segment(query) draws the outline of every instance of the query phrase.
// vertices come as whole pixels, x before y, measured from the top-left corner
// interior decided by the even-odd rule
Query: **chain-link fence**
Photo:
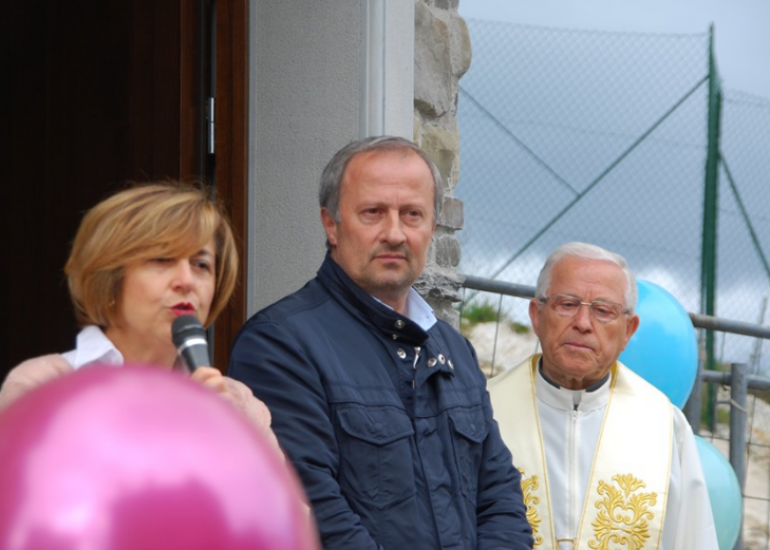
[[[458,114],[461,144],[461,172],[455,194],[465,204],[465,228],[459,235],[463,253],[462,273],[532,285],[547,254],[559,245],[574,240],[592,242],[624,255],[639,278],[654,282],[669,290],[689,310],[755,323],[764,321],[765,298],[770,294],[770,269],[763,253],[770,242],[770,101],[721,89],[711,55],[712,32],[684,35],[656,35],[567,30],[468,20],[474,53],[471,68],[461,81]],[[749,337],[718,335],[713,345],[716,361],[750,363],[755,371],[770,372],[770,357],[762,359],[762,347]],[[706,174],[709,159],[718,175],[715,206],[704,205]],[[514,321],[528,324],[525,303],[511,299],[503,308]],[[713,301],[707,304],[711,281]]]
[[[721,119],[719,189],[717,276],[717,305],[719,316],[765,324],[767,300],[770,293],[770,269],[766,255],[770,244],[770,100],[729,90],[724,93]],[[752,345],[744,344],[741,351],[751,350],[748,355],[732,357],[727,360],[747,362],[754,372],[769,372],[770,357],[762,359],[761,340]],[[726,350],[737,347],[729,340],[721,346]],[[719,350],[718,358],[730,352]]]
[[[770,290],[770,162],[770,100],[721,88],[713,54],[714,31],[691,35],[656,35],[579,31],[468,20],[474,54],[471,69],[462,80],[458,111],[461,145],[461,172],[455,195],[465,204],[465,229],[458,235],[464,255],[459,270],[468,275],[532,286],[547,254],[562,243],[576,240],[594,243],[624,255],[639,278],[662,285],[689,311],[747,323],[765,324]],[[508,295],[466,289],[460,313],[466,319],[499,321],[464,328],[477,347],[486,373],[512,367],[537,349],[536,339],[528,330],[527,300]],[[744,538],[746,549],[770,549],[770,393],[754,389],[748,408],[747,484],[744,488]],[[710,368],[717,363],[746,363],[750,373],[770,374],[770,357],[763,357],[762,339],[726,332],[704,331],[703,345]],[[727,439],[724,392],[710,391],[704,402],[714,444]]]

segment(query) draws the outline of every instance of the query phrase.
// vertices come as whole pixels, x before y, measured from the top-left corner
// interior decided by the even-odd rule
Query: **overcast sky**
[[[662,33],[702,33],[707,31],[710,24],[714,23],[717,64],[725,88],[751,93],[770,99],[770,0],[642,0],[629,1],[607,0],[459,0],[459,13],[467,18],[512,22],[522,24],[593,30]]]
[[[704,37],[713,21],[718,70],[726,90],[744,92],[770,100],[770,0],[460,0],[459,13],[467,19],[567,29],[638,33],[699,35],[687,40],[664,38],[605,41],[609,44],[628,46],[610,60],[635,55],[639,44],[681,44],[665,65],[635,61],[633,78],[618,78],[608,87],[594,63],[580,63],[584,51],[603,53],[601,36],[581,37],[581,51],[570,51],[570,33],[544,33],[529,28],[508,37],[498,25],[471,24],[471,31],[479,34],[470,71],[463,79],[458,114],[461,136],[461,175],[454,195],[465,202],[465,228],[458,235],[464,252],[460,272],[490,278],[493,268],[508,265],[498,279],[532,285],[546,253],[569,239],[593,242],[624,254],[639,278],[659,284],[671,292],[689,312],[700,308],[700,228],[702,217],[700,198],[705,154],[705,88],[700,90],[568,212],[559,213],[571,199],[558,179],[518,143],[523,143],[581,192],[632,141],[703,76]],[[755,253],[749,233],[722,175],[717,316],[754,323],[759,321],[761,297],[770,297],[770,282]],[[757,110],[739,94],[730,94],[734,99],[723,112],[723,147],[761,243],[770,243],[766,174],[770,168],[767,108]],[[731,336],[720,342],[720,359],[748,362],[753,342],[746,337]],[[526,301],[511,299],[512,318],[526,323]],[[643,71],[672,70],[663,86]],[[508,66],[498,56],[510,50],[525,54],[510,57]],[[558,212],[558,220],[548,231],[535,236]],[[594,215],[603,203],[624,206],[602,210],[601,216]],[[770,374],[770,356],[765,352],[764,369]],[[623,101],[631,101],[634,108],[623,110]],[[517,101],[502,100],[515,94]],[[621,111],[623,116],[606,116]],[[643,46],[639,55],[647,57]]]

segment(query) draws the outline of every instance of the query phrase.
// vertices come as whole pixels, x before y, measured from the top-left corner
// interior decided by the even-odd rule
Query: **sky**
[[[715,27],[715,46],[718,68],[725,88],[737,90],[770,99],[770,0],[646,0],[642,1],[594,0],[459,0],[459,14],[468,18],[532,25],[591,30],[654,33],[704,33],[712,22]]]
[[[488,278],[501,266],[508,266],[496,279],[532,285],[548,251],[569,240],[593,242],[625,254],[637,276],[669,290],[689,312],[700,310],[700,249],[707,89],[702,87],[671,116],[565,214],[559,213],[651,124],[704,76],[705,35],[713,21],[717,62],[724,89],[765,98],[761,110],[735,93],[723,108],[722,148],[760,240],[770,253],[770,200],[766,176],[770,169],[770,0],[680,0],[632,2],[601,0],[460,0],[459,12],[466,19],[565,29],[665,35],[628,37],[578,36],[524,28],[513,36],[499,31],[502,25],[471,23],[472,39],[477,32],[470,71],[462,78],[458,111],[461,145],[460,178],[454,195],[465,203],[465,228],[457,234],[463,250],[460,272]],[[717,316],[753,323],[759,322],[762,298],[770,299],[770,279],[760,263],[743,219],[722,174],[720,192]],[[747,362],[754,342],[750,338],[731,335],[720,340],[720,358]],[[526,322],[526,301],[511,298],[510,311],[515,321]],[[634,59],[630,75],[613,64],[615,57]],[[770,352],[763,355],[763,369],[770,373]],[[539,236],[535,237],[551,218],[559,221]],[[650,44],[659,49],[648,55]]]

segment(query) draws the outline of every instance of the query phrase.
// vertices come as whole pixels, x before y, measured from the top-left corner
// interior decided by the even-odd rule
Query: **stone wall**
[[[460,260],[460,245],[454,233],[463,227],[463,203],[453,197],[453,190],[457,183],[459,171],[459,135],[456,116],[459,80],[469,68],[471,59],[470,39],[466,23],[457,12],[458,0],[415,0],[415,32],[414,141],[428,153],[436,164],[443,178],[445,199],[425,271],[415,286],[431,305],[438,316],[457,327],[460,315],[451,306],[460,300],[461,279],[456,270]]]

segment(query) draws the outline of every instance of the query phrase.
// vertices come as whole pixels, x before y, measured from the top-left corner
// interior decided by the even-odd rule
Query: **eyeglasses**
[[[607,301],[599,300],[591,302],[583,302],[579,298],[569,295],[561,294],[551,296],[538,298],[541,303],[549,303],[551,307],[559,316],[567,318],[575,316],[583,305],[588,306],[591,318],[602,323],[608,323],[617,320],[621,315],[630,313],[629,309],[618,303]]]

